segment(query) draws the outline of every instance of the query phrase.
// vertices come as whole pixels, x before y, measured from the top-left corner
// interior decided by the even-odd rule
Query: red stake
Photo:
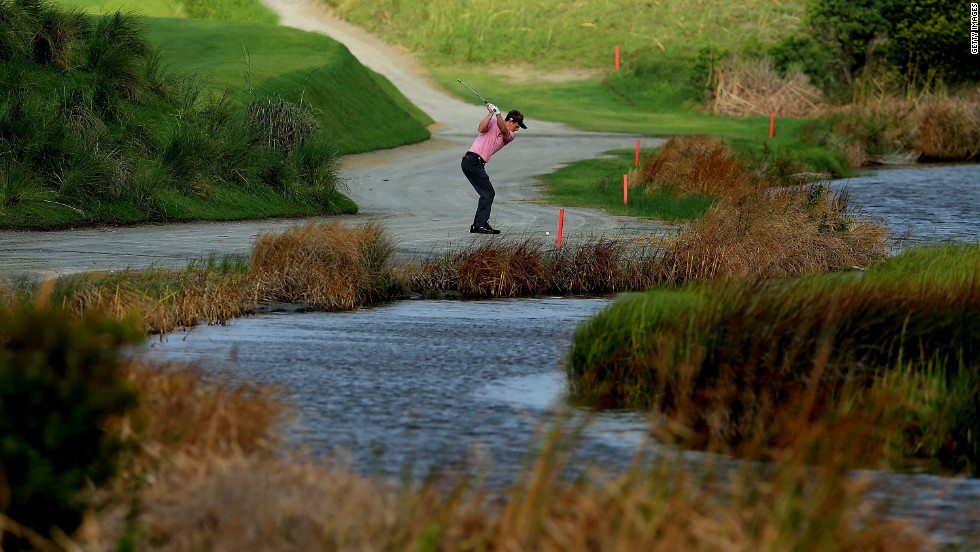
[[[627,203],[627,198],[628,194],[627,190],[628,188],[627,184],[628,180],[626,173],[623,176],[623,193],[624,205],[628,204]]]
[[[635,166],[639,167],[638,166],[639,156],[640,143],[640,139],[637,139],[636,145]]]
[[[620,65],[620,49],[619,45],[615,45],[615,69],[619,71]]]
[[[771,114],[769,136],[770,140],[774,135],[774,124],[775,114],[776,113],[772,112],[771,113]]]
[[[557,244],[557,248],[561,248],[562,234],[563,224],[564,208],[560,209],[558,228]]]

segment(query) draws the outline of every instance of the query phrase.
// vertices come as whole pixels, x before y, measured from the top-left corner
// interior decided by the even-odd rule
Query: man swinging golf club
[[[480,122],[478,128],[479,133],[469,150],[462,158],[461,167],[464,174],[479,195],[478,204],[473,224],[470,228],[470,233],[489,234],[500,234],[499,230],[492,228],[489,223],[490,214],[495,192],[485,169],[485,165],[495,153],[515,139],[517,130],[521,128],[526,129],[523,114],[517,110],[510,110],[504,118],[500,111],[494,104],[486,103],[488,113]]]

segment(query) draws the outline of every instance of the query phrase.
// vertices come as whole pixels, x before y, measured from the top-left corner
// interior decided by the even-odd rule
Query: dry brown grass
[[[980,154],[980,91],[973,91],[953,96],[946,95],[930,97],[919,103],[913,114],[916,130],[912,144],[925,158],[933,160],[966,160],[977,159]]]
[[[295,227],[280,234],[267,234],[259,237],[253,249],[247,273],[209,268],[190,268],[183,270],[154,269],[116,273],[88,273],[64,279],[59,285],[67,303],[76,313],[91,309],[103,310],[120,318],[135,312],[143,321],[148,333],[166,333],[180,327],[191,327],[201,324],[222,324],[231,319],[253,313],[259,304],[267,302],[305,303],[309,308],[325,310],[350,310],[401,292],[400,284],[387,263],[391,250],[390,241],[382,228],[372,224],[356,227],[346,227],[338,223]]]
[[[812,272],[827,272],[867,266],[873,261],[884,258],[887,233],[882,227],[846,213],[846,193],[836,194],[818,185],[806,185],[776,190],[755,190],[731,202],[722,202],[694,223],[691,230],[678,238],[667,252],[661,270],[660,279],[676,283],[696,280],[734,277],[767,278],[797,275]]]
[[[100,510],[90,516],[72,544],[93,550],[112,549],[125,533],[134,549],[167,551],[312,550],[474,550],[500,551],[645,550],[729,551],[784,550],[853,551],[874,549],[921,550],[928,542],[902,524],[881,521],[863,511],[864,482],[852,479],[831,454],[822,465],[803,452],[784,457],[781,467],[742,466],[739,470],[720,470],[709,464],[701,467],[671,458],[638,463],[618,474],[598,474],[573,482],[562,475],[575,445],[575,428],[559,423],[532,454],[526,470],[505,488],[489,489],[476,484],[465,474],[408,485],[366,478],[341,462],[316,461],[304,454],[273,448],[281,406],[274,393],[247,384],[242,388],[202,380],[197,374],[173,366],[164,369],[134,366],[134,375],[148,397],[143,408],[146,424],[134,430],[153,453],[151,460],[142,462],[138,491],[121,487],[103,492]],[[801,427],[800,444],[826,438],[827,427]],[[843,454],[854,441],[834,439]]]
[[[816,116],[822,108],[822,93],[810,83],[807,76],[799,72],[794,72],[782,77],[773,67],[770,59],[726,66],[717,68],[713,77],[716,86],[711,108],[713,112],[731,116],[768,116],[773,112],[782,117],[793,117],[804,118]]]
[[[723,197],[738,193],[753,185],[754,177],[750,172],[739,160],[732,149],[721,139],[703,135],[685,137],[673,137],[664,144],[658,154],[648,159],[639,170],[637,185],[645,190],[657,187],[668,187],[677,193],[684,195],[700,194],[715,197]]]
[[[951,93],[936,91],[904,96],[889,92],[886,85],[872,81],[866,86],[876,91],[856,96],[849,105],[829,106],[822,111],[822,119],[829,127],[828,134],[816,137],[844,156],[852,166],[858,167],[876,164],[910,163],[920,159],[925,160],[970,161],[980,156],[980,93],[974,90]]]
[[[319,310],[350,310],[386,296],[395,284],[387,263],[392,250],[392,243],[381,226],[371,223],[357,227],[350,227],[335,222],[323,224],[312,224],[290,229],[280,234],[266,234],[258,237],[252,251],[249,267],[250,287],[257,302],[285,302],[302,303]]]
[[[406,269],[408,284],[413,291],[424,294],[456,293],[465,297],[510,297],[551,294],[611,292],[642,289],[654,283],[660,248],[632,246],[625,241],[609,238],[590,240],[556,250],[546,250],[540,241],[528,238],[512,240],[498,238],[474,243],[438,257],[432,257]]]
[[[768,278],[817,271],[831,271],[866,265],[873,260],[883,257],[887,234],[883,228],[848,212],[847,193],[833,193],[820,184],[782,186],[751,173],[722,140],[704,136],[672,138],[665,144],[660,154],[649,159],[640,170],[640,184],[647,189],[666,186],[682,193],[697,193],[717,198],[717,204],[693,224],[690,230],[673,241],[666,249],[660,269],[654,280],[681,283],[694,280],[734,277]]]
[[[62,284],[73,289],[67,303],[77,313],[92,309],[104,310],[121,319],[134,311],[143,321],[148,333],[165,333],[180,327],[187,327],[202,324],[221,324],[231,319],[254,312],[254,304],[249,302],[249,295],[243,275],[235,273],[225,273],[202,269],[130,271],[113,274],[89,273],[72,279]]]

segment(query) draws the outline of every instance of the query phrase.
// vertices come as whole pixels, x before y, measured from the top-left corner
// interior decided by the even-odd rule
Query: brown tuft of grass
[[[468,297],[511,297],[542,294],[550,288],[550,280],[546,263],[541,253],[541,243],[529,238],[506,244],[499,240],[489,240],[481,243],[472,250],[459,255],[453,263],[458,292]]]
[[[248,301],[249,295],[243,276],[237,273],[221,272],[206,269],[164,270],[155,269],[143,271],[126,271],[114,274],[90,273],[67,279],[59,284],[71,294],[65,299],[68,306],[76,313],[94,309],[105,311],[120,319],[134,312],[142,319],[148,333],[165,333],[180,327],[189,327],[201,324],[222,324],[230,319],[254,312],[254,306]]]
[[[414,291],[425,294],[455,292],[465,297],[509,297],[548,294],[597,293],[642,289],[653,284],[661,248],[654,246],[635,247],[625,241],[611,238],[599,238],[551,251],[545,250],[539,241],[527,238],[514,241],[499,239],[476,242],[472,246],[460,248],[439,258],[429,258],[408,269],[408,285]]]
[[[678,238],[665,254],[659,279],[679,284],[687,281],[733,277],[768,278],[844,270],[857,266],[863,267],[886,256],[885,247],[888,235],[885,229],[847,212],[847,192],[834,193],[818,183],[774,190],[755,190],[733,201],[723,201],[693,224],[691,230]]]
[[[204,459],[270,452],[283,443],[281,426],[293,417],[282,398],[282,391],[276,387],[261,385],[245,380],[208,376],[200,369],[182,364],[152,364],[134,360],[128,365],[129,377],[139,390],[141,399],[139,408],[127,422],[126,432],[130,432],[138,438],[143,453],[152,459],[178,453],[187,458]]]
[[[751,185],[754,178],[737,157],[733,150],[722,139],[701,135],[682,137],[673,137],[664,144],[658,154],[648,159],[640,169],[637,184],[645,190],[660,187],[667,187],[683,195],[692,195],[696,194],[717,197],[723,197],[740,191]]]
[[[641,181],[645,188],[667,187],[687,193],[697,193],[717,198],[717,202],[705,215],[693,222],[690,231],[680,236],[667,248],[655,280],[675,283],[723,277],[765,278],[801,274],[814,271],[832,271],[867,265],[872,261],[884,257],[887,234],[883,228],[849,212],[846,192],[832,193],[822,184],[798,184],[786,186],[752,174],[724,141],[704,136],[673,138],[665,144],[660,154],[648,160],[641,169]]]
[[[248,274],[251,289],[257,302],[284,302],[303,303],[319,310],[351,310],[370,302],[388,297],[396,286],[392,273],[387,265],[393,246],[383,228],[379,224],[371,223],[356,227],[348,227],[336,222],[321,224],[312,224],[290,229],[280,234],[266,234],[258,237],[252,251]]]
[[[980,92],[975,91],[970,93],[953,96],[946,95],[930,97],[918,105],[913,114],[916,130],[912,144],[927,160],[974,160],[980,156]]]
[[[827,107],[823,111],[820,124],[826,128],[823,134],[815,137],[843,155],[853,167],[882,164],[911,163],[917,160],[974,161],[980,154],[980,94],[974,90],[949,93],[942,91],[924,91],[916,95],[903,96],[890,92],[886,84],[872,80],[864,85],[878,92],[856,96],[848,105]]]

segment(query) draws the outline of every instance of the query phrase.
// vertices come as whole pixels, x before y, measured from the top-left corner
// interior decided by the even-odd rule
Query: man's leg
[[[479,199],[473,225],[476,227],[482,227],[488,224],[492,206],[495,195],[495,191],[485,170],[482,163],[477,160],[468,159],[469,156],[463,158],[461,166],[464,174],[479,195]]]

